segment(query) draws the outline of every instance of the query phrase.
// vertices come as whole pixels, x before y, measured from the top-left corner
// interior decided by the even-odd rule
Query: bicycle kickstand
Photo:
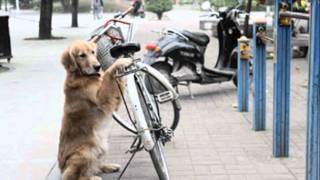
[[[132,153],[131,157],[130,158],[124,167],[124,168],[121,172],[118,178],[118,180],[120,180],[123,175],[127,169],[131,162],[137,152],[143,149],[143,147],[140,147],[141,143],[141,138],[140,136],[136,136],[133,142],[130,147],[126,152],[127,153]]]

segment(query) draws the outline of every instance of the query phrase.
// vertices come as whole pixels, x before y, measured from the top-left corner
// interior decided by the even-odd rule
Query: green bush
[[[146,10],[152,12],[156,14],[159,20],[161,20],[163,13],[171,10],[172,8],[172,0],[147,0],[146,3]]]
[[[182,4],[192,4],[193,2],[193,0],[180,0],[179,3]]]
[[[222,0],[210,0],[210,2],[211,4],[216,6],[219,7],[231,7],[236,5],[237,3],[237,1],[235,0],[230,1]]]
[[[209,0],[211,4],[216,6],[217,7],[232,7],[237,5],[237,0]],[[265,11],[265,7],[261,5],[256,1],[258,0],[252,0],[252,11]],[[240,7],[238,8],[244,10],[245,10],[247,5],[248,0],[241,0],[243,1],[238,0],[238,2],[242,2]]]

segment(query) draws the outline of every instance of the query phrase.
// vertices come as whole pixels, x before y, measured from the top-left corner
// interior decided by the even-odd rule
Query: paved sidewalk
[[[175,134],[174,140],[166,145],[165,150],[172,180],[203,180],[207,179],[236,180],[279,180],[304,179],[305,169],[306,109],[306,99],[307,91],[305,87],[307,76],[307,61],[303,59],[295,59],[292,66],[291,133],[290,158],[283,158],[277,159],[272,157],[272,60],[268,61],[267,112],[267,130],[263,132],[255,132],[251,130],[252,102],[249,113],[238,113],[232,106],[236,101],[236,89],[231,82],[204,86],[192,85],[192,89],[195,95],[194,99],[190,98],[185,87],[181,87],[181,103],[182,107],[180,123]],[[68,28],[72,16],[61,14],[55,14],[53,18],[53,34],[57,36],[64,36],[68,39],[44,41],[26,41],[22,38],[37,36],[38,16],[33,11],[11,18],[10,23],[14,57],[11,64],[7,64],[0,60],[2,65],[11,69],[0,73],[0,163],[0,180],[37,180],[43,179],[56,159],[59,133],[63,102],[63,82],[65,74],[63,69],[59,62],[59,58],[64,48],[74,40],[79,39],[85,39],[90,32],[103,21],[92,21],[90,14],[80,14],[79,21],[81,27],[76,29]],[[141,42],[142,46],[146,43],[157,39],[158,35],[150,31],[154,29],[159,30],[164,27],[178,27],[198,30],[198,12],[192,12],[185,16],[185,9],[168,13],[166,21],[158,21],[138,20],[139,28],[136,34],[137,41]],[[110,134],[110,161],[124,165],[130,156],[125,153],[132,140],[132,135],[113,122]],[[148,154],[144,152],[139,152],[122,179],[158,179]],[[217,54],[217,40],[212,40],[207,51],[208,62],[207,66],[212,68]],[[117,174],[107,176],[116,178]]]

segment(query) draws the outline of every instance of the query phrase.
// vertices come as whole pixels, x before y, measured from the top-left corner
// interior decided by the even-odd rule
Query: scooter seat
[[[187,37],[192,41],[196,43],[201,46],[206,46],[210,41],[210,39],[208,35],[204,33],[198,32],[191,32],[186,30],[182,30],[181,33]]]

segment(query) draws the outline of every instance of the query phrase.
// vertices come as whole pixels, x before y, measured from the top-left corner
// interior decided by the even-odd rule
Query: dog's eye
[[[95,54],[95,51],[92,50],[92,54]]]
[[[86,54],[80,54],[79,57],[84,58],[86,57]]]

